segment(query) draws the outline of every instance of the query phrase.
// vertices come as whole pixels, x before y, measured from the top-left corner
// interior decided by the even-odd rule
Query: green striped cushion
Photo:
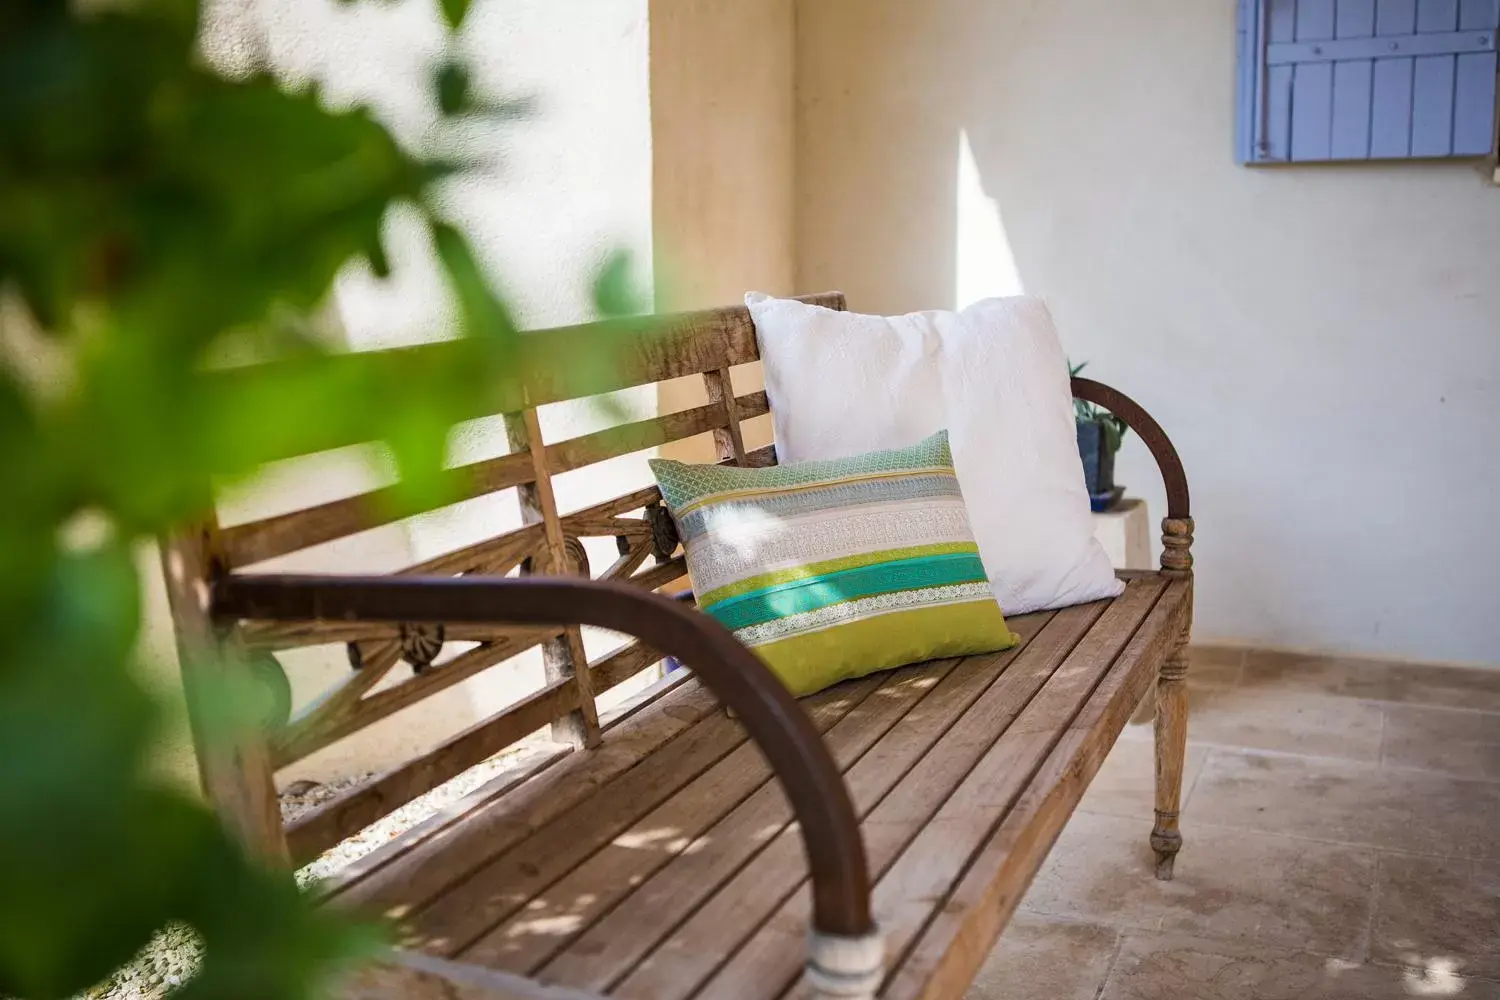
[[[1016,642],[989,587],[955,476],[946,431],[913,446],[839,460],[807,462],[765,469],[747,469],[656,460],[649,462],[681,535],[700,608],[717,618],[759,655],[796,695],[808,694],[845,679],[922,660],[1009,648]]]

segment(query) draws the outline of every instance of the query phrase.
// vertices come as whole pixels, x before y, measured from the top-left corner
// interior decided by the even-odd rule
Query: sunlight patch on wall
[[[998,202],[987,194],[973,152],[967,131],[961,131],[958,144],[956,202],[955,307],[963,308],[985,297],[1023,294],[1024,290],[1005,230]]]

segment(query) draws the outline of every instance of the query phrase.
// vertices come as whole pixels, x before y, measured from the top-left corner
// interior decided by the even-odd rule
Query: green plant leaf
[[[438,67],[434,75],[434,86],[437,94],[439,107],[443,115],[452,117],[471,109],[472,105],[470,90],[470,74],[468,68],[460,63],[452,61],[447,61]]]
[[[444,17],[449,29],[455,31],[460,28],[468,12],[470,5],[470,0],[439,0]]]

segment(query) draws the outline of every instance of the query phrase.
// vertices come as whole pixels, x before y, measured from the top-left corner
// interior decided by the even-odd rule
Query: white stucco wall
[[[1204,640],[1500,665],[1500,623],[1492,587],[1500,546],[1491,511],[1500,476],[1486,445],[1500,418],[1500,193],[1477,166],[1452,164],[1338,166],[1248,170],[1233,163],[1234,1],[1083,0],[809,0],[798,5],[797,286],[844,288],[856,310],[891,311],[952,305],[962,297],[1020,286],[1049,300],[1072,358],[1091,361],[1089,373],[1132,394],[1162,421],[1183,455],[1193,488],[1199,574],[1196,635]],[[1162,512],[1163,499],[1149,457],[1137,442],[1123,455],[1118,477]]]
[[[739,302],[747,289],[756,288],[776,294],[794,293],[794,0],[654,0],[651,9],[651,77],[654,184],[653,207],[658,304],[664,309],[706,308]],[[662,385],[659,398],[662,413],[683,410],[706,401],[701,377],[691,376]],[[715,454],[710,436],[704,435],[663,447],[663,454],[686,461],[712,461]],[[764,385],[758,364],[739,367],[730,374],[737,394],[753,391]],[[771,441],[770,419],[760,417],[743,427],[747,447],[756,448]]]
[[[613,250],[633,254],[637,283],[650,294],[652,260],[652,170],[647,0],[477,0],[456,43],[474,72],[474,85],[482,94],[530,99],[535,111],[524,121],[466,129],[459,141],[483,158],[488,170],[450,182],[441,207],[467,235],[526,328],[548,327],[592,319],[592,280]],[[446,42],[436,3],[338,3],[334,0],[216,0],[207,19],[204,49],[220,64],[231,68],[249,52],[264,52],[284,80],[318,80],[326,100],[338,107],[365,103],[405,143],[433,142],[438,114],[427,82]],[[352,350],[419,342],[452,335],[448,292],[414,213],[397,211],[388,222],[386,240],[395,273],[384,282],[355,267],[337,283],[333,313],[339,335]],[[534,689],[541,681],[540,654],[534,651],[420,703],[281,772],[280,782],[380,769],[406,760]],[[514,491],[505,491],[266,565],[323,572],[385,572],[499,533],[521,523]],[[225,523],[273,514],[367,489],[388,479],[390,470],[378,455],[348,452],[276,468],[220,505]],[[649,483],[644,453],[558,478],[558,504],[566,512]],[[342,645],[282,654],[300,703],[347,675],[349,669]],[[450,461],[469,462],[509,451],[502,424],[492,419],[462,425],[450,439]],[[610,417],[591,403],[543,407],[543,436],[555,441],[592,430]],[[638,417],[656,411],[655,393],[650,388],[621,395],[624,408]],[[612,539],[589,540],[596,566],[616,557]],[[595,655],[619,643],[616,637],[588,636]]]

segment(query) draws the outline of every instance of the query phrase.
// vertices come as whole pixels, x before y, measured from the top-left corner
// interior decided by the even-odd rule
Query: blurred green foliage
[[[0,7],[0,292],[20,301],[38,326],[29,343],[0,342],[0,927],[0,996],[65,998],[102,980],[171,921],[189,924],[205,944],[203,965],[181,996],[270,1000],[317,996],[335,970],[380,946],[376,933],[314,908],[286,873],[262,870],[239,849],[202,802],[153,776],[148,760],[163,714],[136,678],[140,593],[132,555],[135,544],[203,511],[208,478],[243,475],[265,461],[357,440],[387,440],[411,502],[434,500],[446,427],[512,375],[517,331],[463,236],[434,208],[433,187],[463,165],[404,150],[365,110],[329,110],[312,89],[292,93],[262,69],[238,81],[216,75],[197,54],[197,0],[73,3],[60,0],[6,0]],[[384,273],[381,222],[396,203],[420,212],[451,286],[462,335],[476,342],[459,363],[334,365],[302,319],[327,300],[336,274],[355,258]],[[477,113],[466,68],[447,61],[432,74],[433,104],[449,116]],[[220,359],[278,359],[270,374],[230,392],[206,370]],[[597,295],[604,307],[625,298],[623,274],[612,266]],[[463,0],[429,0],[456,31],[469,5]],[[18,360],[28,350],[50,359],[43,379]]]

